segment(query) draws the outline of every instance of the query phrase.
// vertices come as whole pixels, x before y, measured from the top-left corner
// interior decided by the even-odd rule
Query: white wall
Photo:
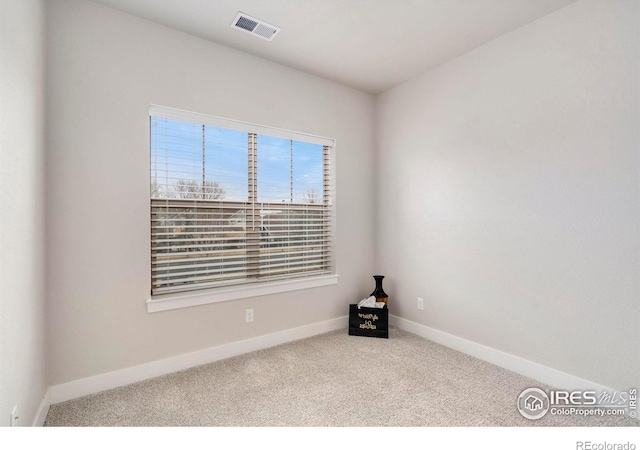
[[[377,100],[377,270],[387,275],[387,288],[394,314],[618,390],[640,386],[640,213],[639,14],[637,0],[593,1],[581,0],[382,94]],[[416,310],[416,297],[425,297],[425,311]]]
[[[347,315],[348,305],[373,291],[372,269],[374,264],[373,151],[374,98],[369,95],[88,2],[49,2],[48,7],[48,216],[47,245],[48,255],[49,339],[51,386],[176,355]],[[148,104],[161,105],[335,138],[337,142],[337,262],[340,283],[333,286],[149,314],[145,305],[150,290]],[[255,308],[255,322],[246,325],[243,314],[247,307]]]
[[[0,415],[0,426],[8,426],[10,413],[14,405],[18,406],[18,425],[31,425],[47,387],[44,335],[45,331],[44,272],[45,251],[44,240],[44,103],[44,7],[42,2],[26,0],[0,1]]]

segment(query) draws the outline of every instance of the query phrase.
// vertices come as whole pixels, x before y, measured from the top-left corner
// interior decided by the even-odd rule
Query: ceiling
[[[93,0],[100,3],[175,29],[215,42],[373,94],[379,93],[567,5],[576,0]],[[232,28],[231,23],[239,11],[283,28],[271,42]]]

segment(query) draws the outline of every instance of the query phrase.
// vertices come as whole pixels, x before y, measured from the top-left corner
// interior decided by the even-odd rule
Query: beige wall
[[[378,190],[377,269],[388,275],[388,292],[393,294],[394,313],[416,322],[498,349],[612,388],[623,389],[640,385],[640,276],[640,149],[638,1],[582,1],[568,6],[386,92],[377,99]],[[416,310],[416,296],[425,298],[425,311]]]
[[[372,272],[374,262],[373,135],[374,101],[372,96],[88,2],[49,2],[48,7],[48,194],[48,261],[49,339],[51,386],[176,355],[347,315],[348,304],[366,296],[373,289]],[[150,290],[148,107],[151,103],[334,138],[337,142],[337,264],[339,285],[149,314],[144,306]],[[255,308],[255,323],[245,324],[245,308]]]
[[[44,7],[42,2],[27,0],[0,0],[0,426],[9,426],[9,415],[14,405],[18,406],[18,425],[31,425],[47,387],[44,337],[45,333],[45,312],[44,177],[44,60]]]

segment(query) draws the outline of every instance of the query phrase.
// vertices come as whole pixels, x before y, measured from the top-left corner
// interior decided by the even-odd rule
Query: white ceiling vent
[[[247,15],[241,12],[239,12],[235,18],[231,25],[234,28],[251,34],[258,37],[271,41],[280,30],[280,28],[263,21]]]

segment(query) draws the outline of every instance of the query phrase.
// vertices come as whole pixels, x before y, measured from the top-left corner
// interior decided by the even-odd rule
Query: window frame
[[[189,122],[234,130],[311,143],[330,147],[329,158],[329,170],[331,182],[329,186],[330,198],[329,205],[331,218],[329,223],[331,238],[329,249],[334,255],[330,267],[330,273],[298,276],[294,278],[264,281],[254,280],[248,283],[179,292],[150,295],[146,302],[149,313],[200,305],[293,291],[337,284],[339,276],[336,269],[335,251],[336,217],[335,187],[336,161],[335,153],[336,141],[330,138],[267,126],[157,105],[149,105],[149,118],[156,117]],[[151,229],[149,226],[149,253],[151,256]],[[149,130],[149,150],[151,147],[151,130]],[[148,171],[149,185],[151,185],[151,175]],[[150,274],[149,284],[150,293],[152,278]],[[148,157],[151,158],[151,150]],[[147,223],[151,223],[151,217]]]

